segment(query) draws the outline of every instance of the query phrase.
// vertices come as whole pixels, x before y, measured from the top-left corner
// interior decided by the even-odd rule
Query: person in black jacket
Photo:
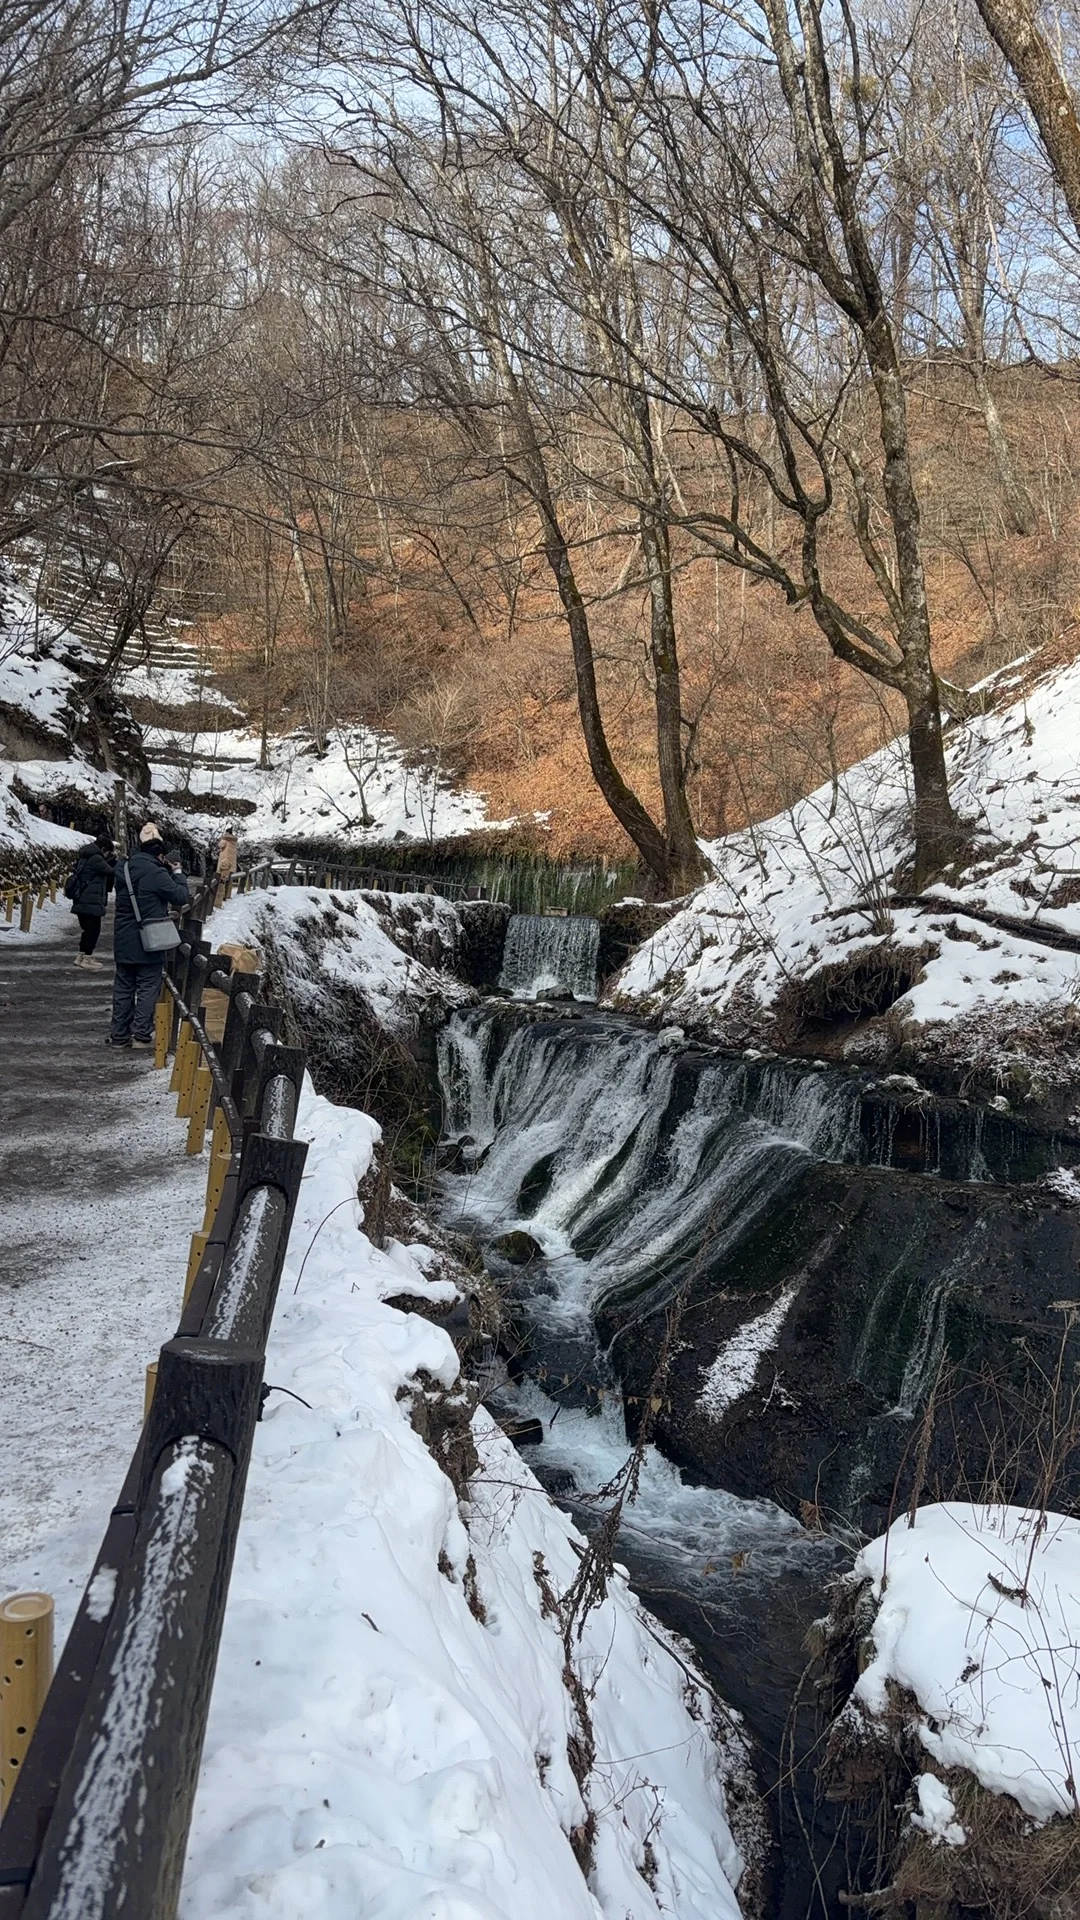
[[[114,883],[115,848],[109,834],[103,833],[93,842],[79,851],[74,871],[66,889],[81,930],[79,948],[74,963],[76,967],[100,971],[103,963],[92,958],[101,930],[102,921],[107,905],[107,896]]]
[[[151,822],[142,827],[137,850],[125,861],[117,860],[115,871],[116,905],[114,928],[115,975],[111,1032],[106,1043],[114,1047],[146,1049],[152,1047],[154,1013],[164,970],[164,955],[149,954],[144,950],[132,895],[137,902],[142,924],[167,919],[170,906],[179,907],[188,905],[188,889],[177,864],[166,864],[164,844],[157,826]]]

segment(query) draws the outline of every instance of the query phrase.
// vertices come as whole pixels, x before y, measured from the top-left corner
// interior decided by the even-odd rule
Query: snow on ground
[[[892,1019],[910,1028],[962,1024],[990,1014],[1007,1027],[1053,1008],[1070,1008],[1080,996],[1080,957],[995,928],[976,917],[980,910],[1080,932],[1080,661],[1045,676],[1018,703],[978,718],[952,733],[948,756],[955,806],[977,835],[974,856],[959,885],[931,887],[918,908],[890,905],[890,896],[911,850],[907,748],[897,741],[773,819],[706,846],[717,874],[633,957],[613,987],[616,1003],[708,1025],[735,1041],[767,1037],[793,986],[884,949],[908,955],[916,980],[893,1006]]]
[[[124,1056],[120,1086],[97,1094],[76,1091],[87,1049],[99,1050],[108,1022],[108,975],[84,980],[85,1025],[70,1020],[48,1034],[54,1066],[68,1048],[73,1054],[71,1097],[61,1102],[52,1089],[37,1123],[11,1120],[12,1096],[5,1096],[0,1138],[0,1291],[5,1334],[0,1353],[0,1593],[41,1588],[55,1597],[58,1645],[66,1634],[141,1428],[145,1367],[172,1332],[179,1316],[190,1234],[201,1221],[207,1166],[183,1153],[188,1122],[176,1120],[166,1077]],[[8,964],[33,945],[54,945],[78,929],[59,903],[36,920],[30,936],[0,932],[0,1019],[6,998]],[[45,1033],[3,1020],[2,1041],[8,1070],[27,1088]],[[63,964],[69,966],[74,940],[63,946]]]
[[[358,846],[395,840],[432,841],[461,836],[494,823],[487,821],[483,796],[467,790],[455,791],[432,770],[413,765],[392,737],[363,726],[336,728],[324,756],[318,757],[305,735],[270,738],[270,769],[259,769],[260,746],[257,734],[231,729],[193,733],[167,728],[148,728],[145,741],[156,790],[229,796],[254,803],[255,811],[238,821],[242,838],[256,845],[276,838],[333,840]]]
[[[36,606],[35,602],[0,569],[0,865],[13,865],[11,856],[33,856],[69,850],[85,843],[86,835],[43,820],[10,790],[16,776],[44,798],[63,787],[77,787],[99,803],[103,785],[111,797],[112,780],[90,765],[73,744],[69,734],[79,696],[79,675],[68,662],[81,659],[85,650]],[[62,758],[11,759],[4,754],[4,720],[35,742],[52,746]],[[64,659],[53,655],[62,640]]]
[[[117,679],[117,690],[128,699],[148,699],[168,707],[192,707],[201,706],[239,715],[242,711],[193,662],[192,667],[140,665],[126,669]]]
[[[64,738],[69,699],[76,682],[76,676],[58,660],[45,656],[35,658],[27,646],[15,647],[15,633],[10,625],[5,627],[0,642],[4,655],[0,660],[0,705],[19,710],[56,738]]]
[[[381,1025],[393,1032],[413,1031],[417,1014],[424,1008],[465,1004],[475,997],[469,987],[413,954],[420,951],[450,963],[460,936],[460,921],[451,903],[437,895],[408,894],[388,896],[377,904],[362,891],[326,891],[302,887],[279,887],[236,896],[213,915],[214,943],[238,942],[260,951],[273,950],[288,979],[290,996],[301,1016],[329,1009],[335,988],[349,987],[361,993]],[[403,924],[396,940],[388,930],[398,919]]]
[[[861,1551],[852,1578],[868,1578],[879,1605],[872,1629],[874,1656],[856,1684],[855,1698],[872,1717],[889,1711],[888,1683],[910,1690],[917,1703],[917,1732],[924,1748],[943,1768],[965,1768],[992,1792],[1011,1795],[1035,1821],[1080,1812],[1080,1539],[1080,1521],[1051,1512],[1040,1514],[1018,1508],[947,1503],[920,1508],[911,1528],[906,1518]],[[919,1792],[921,1814],[947,1825],[953,1811]],[[960,1843],[939,1825],[941,1838]]]
[[[53,824],[34,814],[10,792],[10,780],[18,770],[20,764],[0,761],[0,866],[6,850],[19,853],[59,853],[86,844],[86,835]]]
[[[727,1825],[707,1696],[634,1601],[621,1574],[571,1644],[579,1703],[567,1691],[558,1604],[574,1580],[584,1543],[484,1413],[472,1420],[480,1466],[462,1500],[410,1423],[411,1392],[420,1377],[458,1393],[458,1358],[447,1334],[428,1320],[382,1303],[400,1290],[402,1261],[414,1260],[414,1288],[423,1288],[426,1250],[377,1251],[363,1233],[356,1193],[378,1131],[368,1118],[306,1092],[296,1131],[312,1143],[268,1354],[267,1377],[308,1402],[273,1395],[256,1440],[217,1673],[181,1908],[186,1920],[287,1920],[496,1920],[735,1920],[739,1860]]]

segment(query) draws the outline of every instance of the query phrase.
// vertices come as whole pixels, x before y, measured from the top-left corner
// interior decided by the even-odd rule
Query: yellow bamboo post
[[[213,1084],[209,1066],[198,1066],[193,1082],[190,1118],[185,1151],[190,1155],[202,1154],[203,1150]]]
[[[8,924],[12,923],[14,915],[14,908],[16,895],[14,891],[9,889],[5,894],[5,898],[6,920]]]
[[[181,1021],[178,1033],[172,1074],[170,1081],[170,1091],[179,1092],[187,1042],[191,1034],[190,1024],[186,1019]]]
[[[25,932],[31,931],[33,911],[33,894],[28,890],[24,890],[21,896],[20,911],[20,931]]]
[[[158,1365],[157,1360],[147,1364],[145,1373],[143,1418],[145,1422],[149,1414],[157,1383]]]
[[[209,1235],[207,1231],[196,1231],[192,1235],[182,1303],[187,1304],[199,1267],[202,1261]]]
[[[48,883],[43,881],[39,887],[36,904],[37,911],[40,911],[43,907],[48,889]]]
[[[51,903],[55,904],[57,896],[58,881],[55,876],[49,881],[49,891]]]
[[[157,1003],[155,1011],[154,1044],[154,1068],[163,1070],[167,1064],[171,1017],[171,1008],[167,993],[163,992]]]
[[[0,1814],[6,1808],[53,1675],[53,1600],[48,1594],[24,1591],[0,1601]]]
[[[182,1065],[180,1085],[177,1102],[177,1117],[191,1118],[194,1090],[201,1055],[201,1048],[193,1033],[190,1032]]]

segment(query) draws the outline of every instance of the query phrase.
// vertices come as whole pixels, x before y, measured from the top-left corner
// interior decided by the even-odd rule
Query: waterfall
[[[694,1274],[712,1269],[752,1222],[797,1178],[811,1158],[852,1159],[858,1148],[858,1098],[850,1084],[776,1063],[750,1063],[666,1044],[663,1036],[609,1018],[533,1021],[485,1006],[455,1015],[439,1039],[447,1132],[468,1172],[444,1177],[446,1209],[488,1241],[522,1228],[541,1246],[558,1291],[543,1304],[548,1317],[583,1320],[604,1301],[626,1302],[647,1293],[651,1303]]]
[[[595,1001],[597,994],[597,957],[599,941],[599,923],[595,918],[574,915],[560,916],[514,914],[508,925],[499,987],[514,998],[535,1000],[540,997],[569,996],[581,1001]]]

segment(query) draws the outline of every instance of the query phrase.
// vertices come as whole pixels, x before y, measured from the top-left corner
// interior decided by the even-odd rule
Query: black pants
[[[101,932],[102,915],[80,913],[76,915],[81,931],[79,946],[80,952],[88,956],[93,954]]]
[[[111,1038],[115,1041],[125,1041],[133,1037],[142,1041],[152,1040],[156,1002],[159,996],[165,963],[163,958],[140,964],[130,964],[117,961],[113,993],[113,1004]]]

